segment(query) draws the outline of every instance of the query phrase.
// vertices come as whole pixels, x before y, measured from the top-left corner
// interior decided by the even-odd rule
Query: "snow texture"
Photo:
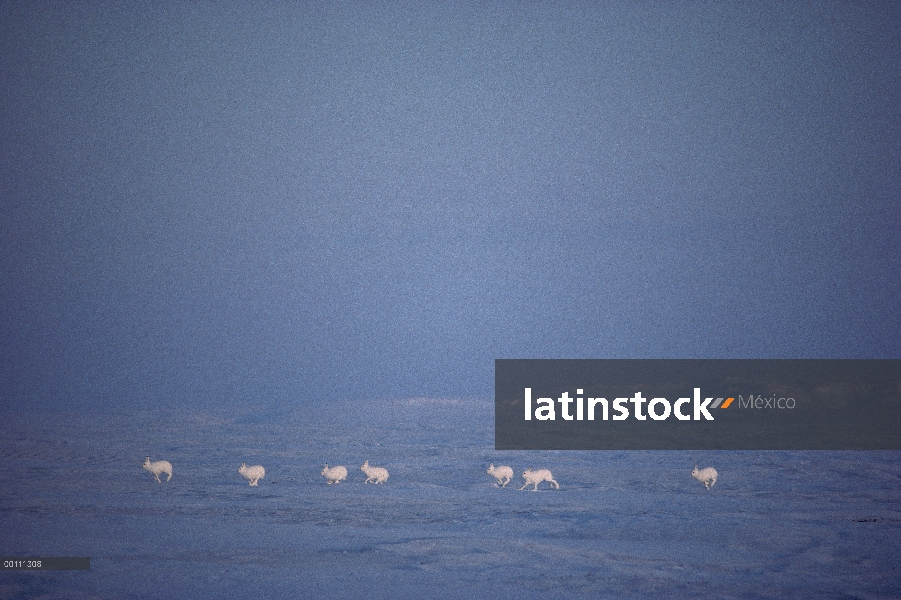
[[[274,413],[216,414],[185,410],[162,425],[153,413],[84,418],[77,415],[7,414],[0,422],[0,552],[8,556],[91,556],[91,571],[0,572],[0,598],[209,598],[242,597],[401,598],[523,597],[580,598],[901,598],[901,457],[898,452],[580,452],[494,451],[492,402],[392,401],[366,410],[365,405]],[[490,462],[523,470],[531,464],[550,468],[567,485],[526,494],[499,487],[484,472]],[[392,467],[392,486],[366,486],[360,476],[337,486],[322,486],[321,469],[327,459],[358,465],[366,459]],[[165,485],[149,485],[139,456],[163,455],[178,465],[180,476]],[[267,464],[267,485],[251,489],[231,475],[241,459]],[[709,493],[688,476],[694,463],[715,464],[727,476]]]

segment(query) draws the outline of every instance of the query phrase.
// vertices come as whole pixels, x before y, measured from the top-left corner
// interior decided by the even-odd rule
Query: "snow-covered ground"
[[[419,399],[357,403],[313,410],[220,412],[193,409],[101,415],[8,414],[0,422],[0,555],[90,556],[92,571],[0,572],[0,597],[135,598],[398,598],[553,597],[666,598],[901,597],[901,452],[500,452],[493,450],[493,403]],[[538,492],[519,491],[525,468],[551,468],[561,490],[542,483]],[[173,462],[173,481],[159,484],[141,466],[145,456]],[[236,471],[241,462],[264,465],[267,475],[255,489]],[[363,460],[391,471],[386,485],[364,485]],[[695,464],[717,468],[720,477],[710,491],[690,476]],[[515,479],[504,489],[485,470],[491,463],[513,466]],[[348,480],[329,486],[320,474],[325,463],[348,467]]]

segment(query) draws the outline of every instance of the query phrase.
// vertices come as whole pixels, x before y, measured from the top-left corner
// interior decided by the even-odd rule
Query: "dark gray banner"
[[[749,450],[901,450],[901,360],[740,359],[706,360],[513,360],[495,360],[495,448],[499,450],[712,450],[716,449]]]

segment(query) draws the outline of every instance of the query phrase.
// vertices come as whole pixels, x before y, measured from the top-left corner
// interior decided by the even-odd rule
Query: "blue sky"
[[[144,4],[26,2],[0,6],[0,385],[2,406],[186,405],[322,403],[333,399],[425,396],[491,398],[495,358],[899,358],[901,348],[901,8],[890,3],[594,3],[486,4],[392,3]]]

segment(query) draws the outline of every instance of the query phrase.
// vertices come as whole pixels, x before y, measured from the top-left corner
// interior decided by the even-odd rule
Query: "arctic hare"
[[[551,471],[546,469],[542,469],[534,471],[530,468],[523,473],[523,477],[526,483],[519,489],[522,490],[529,485],[534,485],[533,491],[537,491],[538,484],[545,481],[552,483],[555,487],[555,489],[559,489],[559,485],[553,478]]]
[[[258,486],[258,481],[265,476],[265,469],[260,465],[248,467],[243,462],[237,471],[248,480],[250,486]]]
[[[336,484],[347,478],[347,469],[343,466],[335,466],[330,468],[327,463],[321,473],[321,475],[327,477],[327,484]]]
[[[163,460],[151,462],[149,456],[147,456],[142,466],[142,467],[155,476],[157,483],[161,483],[159,476],[162,472],[168,474],[167,483],[172,477],[172,465],[169,461]]]
[[[377,484],[386,482],[390,474],[386,469],[379,467],[370,467],[367,459],[361,467],[361,470],[368,476],[364,483],[373,483]]]
[[[513,474],[512,468],[508,466],[501,466],[495,467],[492,462],[486,472],[497,479],[497,485],[504,487],[512,480]]]
[[[699,481],[703,483],[708,490],[714,485],[718,477],[718,473],[715,468],[709,467],[699,470],[696,464],[692,472],[692,476]]]

